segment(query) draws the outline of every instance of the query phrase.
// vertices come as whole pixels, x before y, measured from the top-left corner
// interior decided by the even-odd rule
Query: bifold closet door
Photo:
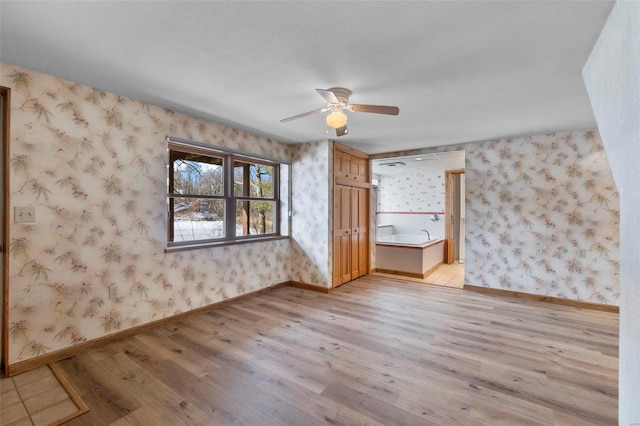
[[[351,226],[352,230],[351,247],[351,280],[367,274],[368,227],[367,214],[368,204],[367,200],[368,196],[368,189],[351,187]]]
[[[334,213],[333,217],[334,221],[333,232],[333,282],[334,286],[347,282],[351,280],[351,241],[352,237],[351,220],[351,192],[349,187],[337,185],[334,190]]]
[[[352,280],[366,274],[368,270],[368,189],[340,185],[336,185],[334,191],[333,256],[333,284],[336,286]]]

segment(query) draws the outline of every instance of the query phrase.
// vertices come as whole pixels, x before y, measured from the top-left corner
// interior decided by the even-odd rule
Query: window
[[[168,248],[217,245],[232,242],[246,241],[280,236],[280,179],[281,163],[260,159],[245,155],[169,139],[168,195]]]
[[[277,211],[275,193],[276,178],[275,171],[277,167],[271,164],[263,163],[250,163],[243,159],[235,159],[234,164],[234,192],[236,205],[235,209],[236,219],[236,235],[248,235],[271,234],[275,232],[276,215]]]

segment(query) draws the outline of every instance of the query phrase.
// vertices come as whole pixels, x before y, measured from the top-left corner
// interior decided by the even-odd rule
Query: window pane
[[[170,205],[173,209],[173,238],[171,241],[178,242],[221,238],[225,237],[224,216],[224,209],[225,201],[221,200],[190,198],[170,198]]]
[[[173,174],[173,178],[170,182],[169,192],[172,193],[190,195],[215,195],[220,196],[224,195],[224,177],[223,162],[222,158],[211,157],[203,155],[176,151],[170,151]]]
[[[236,235],[251,235],[270,234],[274,232],[275,207],[276,203],[272,201],[236,201]]]
[[[235,161],[234,168],[234,196],[241,196],[263,198],[274,198],[274,167],[267,165]]]

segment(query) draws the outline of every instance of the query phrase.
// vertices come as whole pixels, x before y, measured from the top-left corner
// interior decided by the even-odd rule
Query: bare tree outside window
[[[237,235],[269,234],[274,232],[275,211],[275,179],[274,172],[278,169],[272,165],[257,163],[249,163],[236,160],[234,168],[234,193],[238,199],[236,205],[236,213]]]

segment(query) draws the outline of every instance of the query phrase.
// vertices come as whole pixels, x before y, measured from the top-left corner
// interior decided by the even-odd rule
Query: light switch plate
[[[17,223],[36,223],[36,206],[24,206],[22,207],[14,207],[14,221]]]

